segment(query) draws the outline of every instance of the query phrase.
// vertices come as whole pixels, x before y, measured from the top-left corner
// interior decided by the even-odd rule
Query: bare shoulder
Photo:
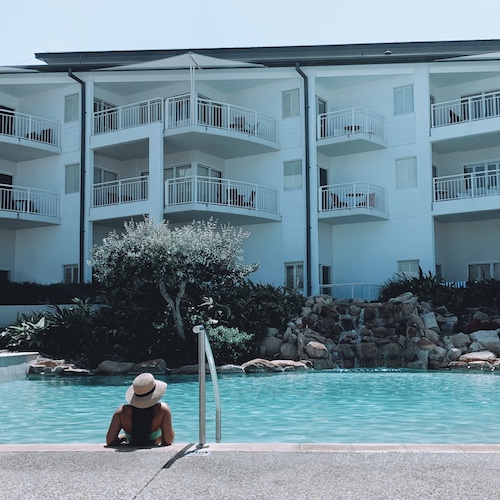
[[[171,413],[170,407],[166,403],[162,402],[160,404],[160,412],[165,413]]]

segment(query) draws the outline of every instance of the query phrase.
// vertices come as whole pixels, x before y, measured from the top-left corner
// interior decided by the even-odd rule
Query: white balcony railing
[[[196,113],[191,113],[192,108],[190,95],[183,98],[171,98],[166,101],[166,129],[193,125],[197,125],[241,132],[277,143],[277,121],[258,112],[234,105],[197,98],[195,105]]]
[[[0,135],[16,137],[55,146],[60,146],[60,126],[58,123],[26,114],[1,110],[0,113]]]
[[[325,293],[337,299],[343,298],[344,299],[362,299],[369,302],[377,299],[378,297],[381,286],[376,284],[362,283],[344,283],[342,284],[320,285],[321,293]]]
[[[365,182],[354,182],[349,183],[325,186],[321,186],[319,190],[319,211],[324,212],[349,209],[354,209],[367,208],[373,210],[382,211],[386,211],[386,197],[384,188]]]
[[[59,218],[59,194],[26,187],[8,185],[4,184],[0,184],[0,211],[5,211],[29,214],[33,214],[51,217]]]
[[[497,117],[500,117],[500,92],[485,93],[431,105],[432,127],[437,127]]]
[[[163,101],[160,97],[155,99],[104,110],[100,111],[94,113],[93,130],[93,134],[96,135],[108,132],[131,128],[151,123],[163,121]]]
[[[123,179],[95,184],[93,187],[93,208],[99,207],[148,200],[148,176],[142,176],[140,177]]]
[[[166,206],[174,206],[197,203],[220,206],[226,206],[244,208],[276,214],[278,213],[278,191],[264,186],[232,180],[198,176],[191,176],[182,178],[170,179],[166,181],[165,190],[165,200]]]
[[[481,172],[467,173],[433,178],[433,198],[435,202],[439,202],[451,200],[489,196],[500,194],[500,170],[496,169]]]
[[[385,139],[385,121],[383,117],[363,108],[358,107],[356,108],[322,114],[318,115],[317,122],[317,139],[324,139],[342,136],[349,136],[353,134],[362,133],[377,137],[381,139]]]
[[[230,130],[254,136],[277,143],[277,120],[248,109],[204,99],[196,99],[195,107],[196,113],[191,112],[192,107],[190,96],[181,98],[173,98],[165,100],[158,98],[147,101],[99,111],[94,113],[93,130],[94,135],[135,127],[155,122],[163,122],[166,129],[195,125]]]

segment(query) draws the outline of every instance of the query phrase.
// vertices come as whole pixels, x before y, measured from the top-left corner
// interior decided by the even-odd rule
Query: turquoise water
[[[266,375],[227,375],[219,378],[222,413],[222,442],[355,443],[500,443],[500,378],[492,373],[432,372],[393,370],[346,370],[342,371],[300,372]],[[84,378],[40,377],[0,384],[0,443],[103,443],[112,413],[124,400],[125,391],[134,377],[94,377]],[[168,387],[164,401],[168,402],[172,410],[177,442],[198,442],[198,391],[197,376],[165,376]],[[207,380],[207,442],[215,442],[215,411],[211,383]]]

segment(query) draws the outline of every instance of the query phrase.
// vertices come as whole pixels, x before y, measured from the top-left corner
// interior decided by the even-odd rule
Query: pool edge
[[[428,453],[500,453],[500,444],[398,444],[376,443],[343,443],[339,444],[317,443],[208,443],[203,449],[208,451],[221,452],[297,452],[313,453],[366,452],[376,453],[387,452]],[[171,452],[176,453],[182,450],[189,443],[179,443],[169,446],[150,448],[108,447],[103,444],[84,444],[75,443],[71,444],[0,444],[0,453],[17,452],[111,452],[133,450],[142,452],[151,451],[156,453]]]

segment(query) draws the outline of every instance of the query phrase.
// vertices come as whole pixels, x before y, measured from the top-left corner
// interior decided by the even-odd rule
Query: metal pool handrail
[[[209,366],[212,383],[214,392],[214,396],[216,408],[216,442],[221,443],[221,408],[217,374],[213,355],[206,331],[202,325],[193,326],[193,332],[198,335],[198,369],[199,391],[199,441],[198,448],[204,447],[206,440],[206,402],[205,371],[205,356],[206,356]]]

